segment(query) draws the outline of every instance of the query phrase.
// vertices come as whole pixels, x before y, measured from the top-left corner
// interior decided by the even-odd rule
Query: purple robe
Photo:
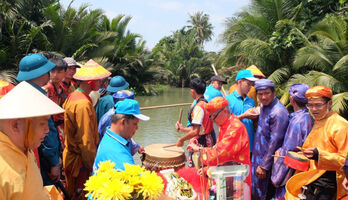
[[[296,147],[299,146],[301,147],[312,128],[313,124],[313,120],[308,111],[308,109],[304,108],[293,113],[289,115],[289,119],[290,119],[288,127],[285,135],[284,140],[282,147],[278,149],[280,153],[280,156],[285,156],[288,151],[298,151]],[[276,189],[276,193],[275,198],[278,199],[284,199],[285,191],[285,185],[288,180],[293,174],[295,170],[290,168],[284,164],[284,158],[278,158],[276,162],[273,165],[272,174],[271,179],[274,184],[280,186],[280,187]]]
[[[261,105],[261,110],[258,122],[258,125],[255,137],[255,142],[254,149],[252,157],[252,167],[251,171],[252,175],[252,193],[253,199],[266,199],[267,193],[268,188],[271,183],[271,174],[273,162],[273,155],[278,148],[282,145],[283,140],[288,124],[288,112],[286,108],[282,105],[280,101],[275,97],[271,103],[267,106]],[[267,171],[266,178],[262,179],[258,179],[256,175],[256,170],[258,166]]]

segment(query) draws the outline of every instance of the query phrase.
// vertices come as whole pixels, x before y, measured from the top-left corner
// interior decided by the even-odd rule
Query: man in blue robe
[[[95,109],[96,109],[97,120],[98,124],[102,116],[112,108],[114,107],[115,103],[112,95],[117,92],[121,90],[126,90],[124,89],[128,88],[129,84],[122,76],[116,76],[111,79],[109,84],[107,88],[106,89],[107,93],[99,99]]]
[[[298,151],[297,146],[302,146],[307,136],[310,132],[312,128],[313,124],[313,120],[307,108],[306,109],[307,99],[305,96],[306,91],[309,89],[308,85],[300,83],[291,85],[289,89],[290,98],[290,102],[294,109],[294,112],[289,115],[289,123],[284,139],[282,147],[277,150],[275,154],[281,156],[285,156],[288,151]],[[285,191],[285,185],[288,180],[293,174],[295,170],[290,168],[284,164],[284,158],[278,157],[280,158],[274,157],[275,161],[273,165],[272,174],[271,178],[273,185],[277,188],[275,198],[278,199],[284,199]]]
[[[267,79],[260,79],[255,82],[255,88],[257,92],[257,96],[260,101],[261,106],[257,129],[255,138],[255,142],[252,159],[251,163],[252,167],[251,171],[252,175],[252,193],[253,199],[270,199],[274,196],[275,190],[271,182],[271,176],[273,161],[273,155],[278,148],[282,145],[283,140],[288,124],[288,112],[276,96],[276,92],[272,81]]]

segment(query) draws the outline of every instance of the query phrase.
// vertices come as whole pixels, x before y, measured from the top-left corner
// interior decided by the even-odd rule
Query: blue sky
[[[196,12],[202,11],[210,16],[210,22],[214,27],[213,31],[214,35],[212,41],[205,44],[205,49],[208,51],[219,51],[224,46],[219,41],[220,36],[223,32],[225,28],[225,20],[230,17],[241,9],[246,8],[250,1],[251,0],[125,0],[121,1],[115,0],[75,0],[72,5],[72,7],[76,8],[85,3],[89,4],[93,9],[99,8],[103,10],[108,17],[112,18],[120,14],[131,16],[132,18],[128,26],[128,28],[131,32],[140,34],[146,42],[146,46],[151,49],[156,45],[159,40],[165,36],[169,36],[175,31],[188,24],[189,16]],[[66,8],[71,0],[59,0]]]

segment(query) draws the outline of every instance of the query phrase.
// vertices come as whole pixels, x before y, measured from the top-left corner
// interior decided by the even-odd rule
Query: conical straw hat
[[[103,67],[94,61],[94,60],[91,59],[77,71],[73,77],[74,79],[79,80],[97,80],[105,78],[111,75],[111,73]]]
[[[265,78],[265,75],[254,65],[252,65],[248,67],[247,70],[250,70],[254,76],[259,76]]]
[[[51,115],[61,113],[65,111],[46,96],[31,85],[25,81],[23,81],[15,87],[13,89],[0,99],[0,119],[11,119],[22,118],[37,117]]]

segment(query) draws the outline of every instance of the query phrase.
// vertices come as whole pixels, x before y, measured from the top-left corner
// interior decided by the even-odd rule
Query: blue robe
[[[283,140],[288,124],[288,112],[287,110],[276,97],[275,97],[271,103],[267,106],[261,105],[261,109],[255,139],[253,154],[251,163],[252,167],[251,174],[252,172],[252,191],[253,199],[266,199],[267,192],[269,184],[271,184],[271,174],[273,162],[273,155],[278,148],[282,145]],[[256,175],[256,170],[258,166],[267,171],[266,178],[262,179],[258,179]]]
[[[112,108],[114,107],[115,103],[113,98],[111,94],[108,94],[108,95],[101,97],[98,102],[95,109],[96,111],[97,118],[97,122],[98,124],[102,116]]]
[[[298,151],[296,147],[298,146],[302,147],[304,142],[311,130],[314,122],[308,111],[308,109],[304,108],[293,113],[289,115],[289,119],[290,119],[286,134],[285,135],[283,145],[279,148],[280,156],[285,156],[288,151]],[[285,189],[285,185],[288,180],[293,174],[295,170],[290,168],[284,164],[284,158],[278,158],[276,162],[273,165],[272,174],[271,179],[274,184],[282,187],[276,188],[276,199],[280,199],[284,197],[286,191]]]

